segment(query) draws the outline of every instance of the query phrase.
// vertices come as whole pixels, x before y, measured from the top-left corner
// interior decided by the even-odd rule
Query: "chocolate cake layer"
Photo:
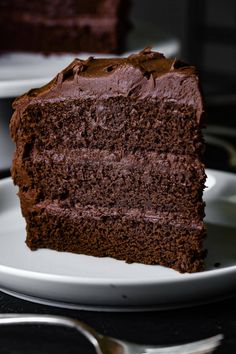
[[[60,0],[46,1],[20,1],[11,0],[0,2],[0,23],[1,39],[0,52],[13,51],[25,51],[51,53],[54,52],[83,52],[118,53],[124,50],[126,33],[129,27],[128,17],[130,2],[125,0],[98,0],[94,1],[80,0],[76,0],[64,1]]]
[[[100,16],[105,14],[111,17],[116,15],[120,5],[120,0],[112,0],[112,4],[110,0],[95,0],[89,1],[79,0],[44,0],[38,1],[34,0],[28,1],[30,0],[1,0],[0,4],[1,14],[2,17],[9,18],[9,5],[12,9],[11,17],[19,17],[23,14],[27,15],[28,17],[32,19],[38,16],[42,16],[44,19],[51,18],[51,19],[58,18],[64,19],[65,18],[73,18],[77,16],[86,17],[96,18],[96,16]]]
[[[27,143],[27,149],[29,150],[29,140],[39,150],[67,149],[90,148],[94,149],[135,151],[139,150],[155,151],[161,153],[168,153],[198,156],[203,152],[203,140],[195,113],[195,109],[186,105],[179,105],[166,99],[160,102],[151,98],[138,100],[130,97],[111,97],[107,99],[93,100],[89,99],[72,100],[50,101],[43,105],[33,100],[26,109],[19,110],[16,114],[21,116],[13,121],[16,126],[12,128],[17,131],[19,123],[21,126],[20,134],[24,133],[23,138]],[[21,125],[27,118],[28,125]],[[47,129],[45,131],[44,118],[47,122]]]
[[[44,248],[51,248],[60,251],[65,251],[79,253],[101,257],[113,257],[131,263],[136,261],[147,264],[161,264],[182,271],[194,272],[202,269],[205,255],[202,245],[205,230],[203,222],[193,223],[188,219],[181,218],[180,213],[143,214],[136,210],[130,210],[126,215],[118,210],[109,208],[78,207],[71,209],[63,209],[57,204],[52,204],[42,203],[30,209],[26,208],[27,232],[28,231],[27,244],[31,249]]]
[[[70,52],[77,53],[81,52],[100,53],[121,53],[124,49],[124,38],[120,39],[120,37],[125,37],[120,33],[118,33],[118,24],[117,20],[97,21],[82,21],[78,22],[77,20],[57,21],[38,22],[32,19],[32,22],[21,22],[17,21],[4,25],[0,23],[0,32],[8,35],[3,37],[3,42],[0,46],[0,52],[39,52],[47,54],[54,53],[63,53]],[[17,41],[15,40],[16,36],[16,27],[17,29]]]
[[[14,102],[15,112],[11,121],[11,134],[17,146],[12,171],[13,179],[20,189],[19,194],[23,213],[27,222],[27,244],[32,249],[43,247],[98,256],[109,256],[127,261],[166,265],[185,273],[202,270],[205,253],[203,246],[205,228],[203,223],[204,205],[202,199],[205,177],[202,155],[204,146],[201,130],[204,111],[198,78],[194,68],[176,60],[166,59],[160,54],[147,50],[127,58],[76,60],[47,85],[40,89],[32,90]]]
[[[203,164],[197,160],[188,156],[165,154],[158,154],[154,152],[137,152],[131,155],[120,151],[111,152],[103,150],[81,149],[57,152],[50,150],[45,150],[43,154],[33,150],[27,160],[21,162],[19,168],[13,172],[14,179],[19,186],[23,187],[25,191],[31,189],[35,190],[35,202],[46,199],[63,201],[64,206],[72,207],[76,204],[126,208],[138,208],[142,210],[173,211],[185,212],[190,217],[197,216],[201,219],[204,214],[204,206],[202,202],[202,190],[204,186],[205,176]]]

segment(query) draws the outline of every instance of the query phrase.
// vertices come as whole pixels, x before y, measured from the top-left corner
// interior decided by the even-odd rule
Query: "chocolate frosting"
[[[196,115],[199,122],[203,112],[203,105],[197,73],[195,68],[185,63],[175,59],[166,59],[163,54],[157,52],[153,52],[149,47],[137,54],[133,54],[126,58],[120,58],[98,59],[91,57],[86,60],[75,59],[68,67],[61,72],[48,84],[38,89],[34,89],[19,98],[15,100],[13,107],[22,111],[30,104],[39,103],[43,100],[54,102],[60,100],[72,98],[79,98],[83,99],[92,98],[100,98],[104,99],[116,96],[127,96],[142,99],[172,100],[177,103],[191,105],[196,109]]]

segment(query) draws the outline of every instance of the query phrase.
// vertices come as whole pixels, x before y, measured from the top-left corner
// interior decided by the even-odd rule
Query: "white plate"
[[[45,56],[40,54],[12,53],[13,54],[0,55],[0,98],[9,97],[15,97],[35,87],[40,87],[48,82],[60,71],[70,64],[75,57],[78,57],[84,59],[92,55],[99,57],[109,56],[88,53],[82,53],[67,55],[53,55]],[[180,42],[176,39],[166,39],[166,35],[158,33],[155,26],[148,24],[137,24],[128,37],[127,46],[127,52],[122,55],[125,56],[141,50],[148,45],[152,45],[153,49],[163,53],[168,57],[178,56],[180,48]],[[158,45],[157,42],[157,36],[158,38]]]
[[[30,251],[25,244],[25,224],[20,211],[16,190],[10,179],[0,180],[0,287],[5,291],[27,299],[64,307],[124,310],[146,309],[155,307],[161,309],[211,301],[230,295],[236,291],[236,175],[212,170],[208,170],[207,189],[205,193],[208,232],[207,247],[209,251],[204,272],[192,274],[181,274],[165,267],[136,264],[129,264],[109,258],[100,258],[46,250]],[[219,267],[215,269],[215,263],[220,263]]]

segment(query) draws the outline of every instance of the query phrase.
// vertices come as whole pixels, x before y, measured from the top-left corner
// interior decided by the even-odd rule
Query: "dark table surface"
[[[224,335],[223,343],[216,353],[236,354],[236,294],[223,301],[214,302],[215,298],[210,304],[180,309],[144,312],[96,312],[64,309],[37,304],[25,301],[0,292],[0,313],[36,313],[64,315],[77,318],[94,327],[102,333],[131,341],[147,342],[155,344],[172,344],[197,340],[220,333]],[[2,327],[0,331],[0,353],[20,354],[53,353],[94,353],[93,348],[82,336],[73,330],[60,327],[44,326],[46,325],[22,326],[16,326]],[[223,125],[229,128],[236,129],[236,105],[223,105],[208,107],[208,125],[214,127]],[[205,157],[207,167],[233,172],[236,172],[236,167],[230,163],[228,152],[212,140],[207,146]],[[221,133],[209,136],[226,141],[236,148],[236,135],[226,133],[224,137]],[[9,171],[2,172],[1,177],[7,176]]]
[[[224,340],[222,345],[217,351],[217,353],[232,354],[236,352],[236,311],[234,306],[236,301],[236,296],[228,300],[212,304],[196,307],[164,311],[141,312],[137,313],[103,312],[77,311],[45,306],[31,303],[23,300],[19,300],[11,296],[0,293],[0,312],[35,313],[66,315],[77,318],[94,327],[102,333],[128,340],[153,343],[158,344],[172,344],[199,339],[219,333],[224,333]],[[0,352],[16,354],[37,353],[83,353],[94,353],[93,349],[87,341],[79,334],[73,330],[68,329],[61,327],[56,327],[40,325],[28,326],[17,326],[2,327],[0,333]]]

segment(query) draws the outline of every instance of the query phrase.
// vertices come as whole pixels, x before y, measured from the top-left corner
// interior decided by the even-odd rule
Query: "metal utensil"
[[[128,342],[103,335],[97,332],[97,331],[81,321],[67,317],[51,315],[25,314],[0,314],[0,325],[21,324],[47,324],[60,325],[76,329],[88,339],[93,345],[97,353],[98,354],[164,354],[168,353],[175,354],[203,354],[212,353],[220,344],[223,338],[221,334],[202,340],[181,345],[171,346],[164,346],[142,345]]]

